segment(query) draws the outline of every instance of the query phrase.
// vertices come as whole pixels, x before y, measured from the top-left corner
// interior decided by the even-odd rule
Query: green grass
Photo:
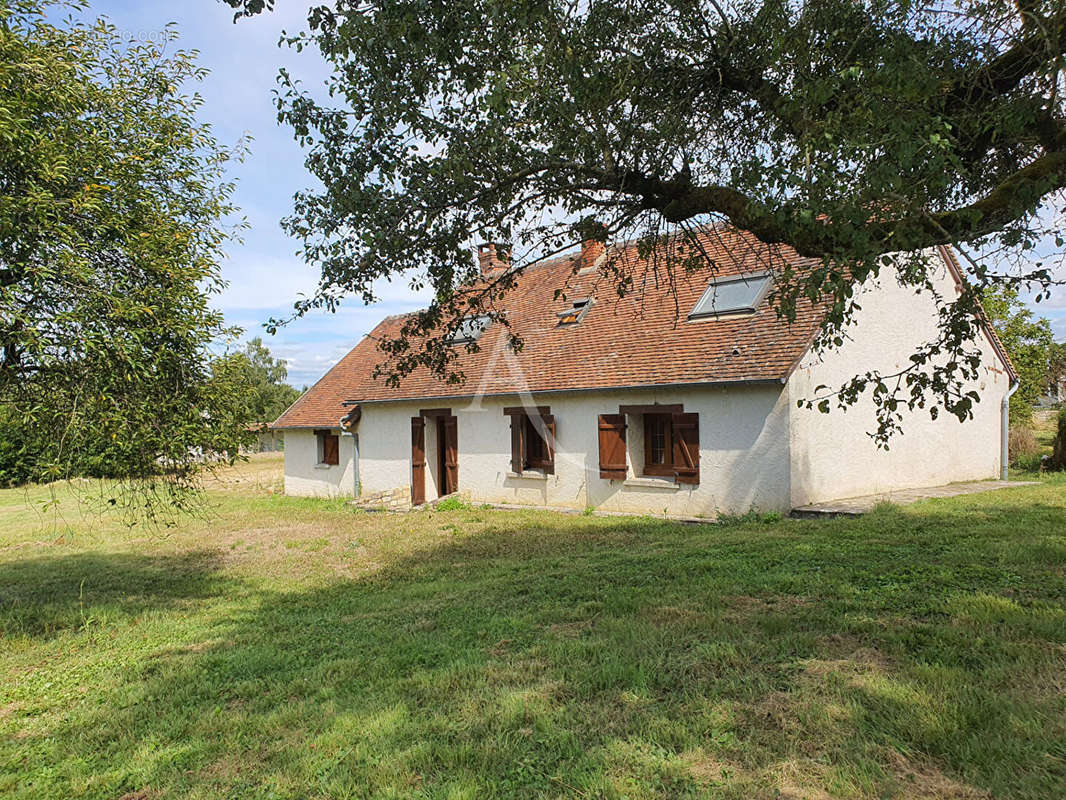
[[[554,797],[891,798],[1066,797],[1066,482],[1056,475],[1032,486],[878,511],[860,520],[796,521],[756,518],[719,526],[682,526],[658,521],[471,509],[398,515],[358,513],[341,504],[279,497],[269,461],[260,458],[233,483],[211,488],[211,514],[157,532],[126,528],[108,516],[81,517],[66,490],[58,490],[59,507],[41,515],[46,489],[0,493],[0,796],[18,798],[431,798]]]

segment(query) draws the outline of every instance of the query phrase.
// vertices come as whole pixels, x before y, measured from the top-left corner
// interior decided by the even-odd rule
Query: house
[[[466,325],[461,336],[477,338],[480,353],[459,352],[465,384],[448,384],[420,368],[392,388],[372,375],[384,358],[376,342],[397,332],[404,317],[388,317],[274,423],[285,432],[285,492],[294,495],[361,495],[394,506],[428,501],[460,490],[474,501],[691,516],[791,508],[815,502],[998,476],[1001,453],[1001,405],[1016,377],[994,334],[986,327],[977,343],[983,354],[974,419],[963,423],[947,413],[933,421],[925,411],[912,414],[888,451],[878,449],[867,433],[876,423],[868,396],[851,409],[824,414],[796,406],[822,385],[834,387],[865,370],[898,371],[920,344],[935,338],[938,318],[934,299],[899,285],[890,269],[857,290],[861,310],[843,347],[820,354],[811,347],[820,312],[810,304],[799,308],[794,323],[785,322],[767,305],[772,273],[786,265],[807,269],[815,263],[727,227],[702,231],[707,268],[664,272],[662,263],[642,259],[635,245],[611,246],[610,257],[634,276],[633,291],[621,299],[597,268],[606,256],[603,243],[587,242],[579,250],[526,270],[504,300],[508,321],[526,344],[517,354],[507,346],[504,325]],[[945,296],[961,287],[961,271],[949,249],[930,250],[937,288]],[[491,277],[508,268],[506,249],[484,244],[478,250],[483,275]],[[566,299],[556,299],[555,290],[566,286]]]
[[[247,424],[246,430],[255,434],[256,438],[255,444],[242,448],[245,453],[277,452],[283,449],[283,434],[281,430],[273,427],[272,423],[266,422],[256,422]]]
[[[1036,404],[1042,408],[1057,407],[1066,401],[1066,377],[1058,377],[1049,383],[1046,391],[1040,397]]]

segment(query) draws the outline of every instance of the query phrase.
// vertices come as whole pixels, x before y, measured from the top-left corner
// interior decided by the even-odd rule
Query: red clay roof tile
[[[788,263],[801,270],[815,264],[784,247],[766,245],[749,234],[729,228],[705,229],[698,235],[706,256],[705,268],[664,270],[664,264],[640,258],[635,245],[612,247],[609,253],[634,278],[634,292],[619,299],[612,280],[596,274],[573,275],[578,254],[565,255],[525,271],[504,299],[508,319],[525,346],[519,354],[512,353],[506,345],[506,329],[500,324],[491,325],[479,339],[480,353],[466,353],[461,346],[457,366],[467,378],[463,385],[448,384],[421,367],[394,388],[373,377],[375,367],[387,359],[377,342],[398,333],[403,316],[387,317],[274,423],[276,428],[336,426],[346,411],[344,403],[518,393],[687,384],[772,381],[783,381],[810,344],[820,316],[809,302],[800,306],[793,324],[781,319],[763,298],[757,313],[689,321],[686,317],[713,278],[782,269]],[[555,289],[565,288],[569,298],[594,297],[596,301],[579,324],[559,326],[557,314],[571,301],[554,300]]]

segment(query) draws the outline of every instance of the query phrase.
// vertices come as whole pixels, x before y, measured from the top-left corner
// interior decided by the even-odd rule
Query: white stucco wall
[[[863,287],[857,297],[861,309],[843,347],[820,354],[808,353],[790,379],[789,388],[792,506],[903,489],[996,477],[998,473],[1000,443],[1000,403],[1009,386],[1009,378],[985,334],[978,341],[983,356],[976,388],[982,398],[974,410],[974,418],[964,423],[942,410],[937,421],[931,420],[928,409],[904,410],[903,434],[893,437],[886,453],[866,433],[876,428],[874,405],[868,392],[846,412],[834,407],[828,415],[796,407],[797,400],[815,396],[817,385],[837,388],[857,373],[875,369],[889,375],[908,365],[908,357],[922,344],[936,339],[937,302],[927,291],[917,295],[913,289],[899,286],[893,270],[883,270],[877,280]],[[954,279],[936,255],[936,289],[943,297],[953,299],[956,293]]]
[[[476,501],[583,508],[591,506],[604,510],[710,516],[724,512],[740,512],[752,508],[785,510],[789,507],[788,412],[783,386],[754,386],[725,389],[699,388],[537,395],[536,405],[549,405],[556,421],[557,447],[554,474],[516,477],[510,473],[510,422],[502,408],[521,404],[518,397],[411,403],[365,404],[359,428],[361,484],[366,493],[410,484],[410,419],[425,407],[450,407],[458,419],[459,487]],[[640,479],[631,466],[643,458],[631,459],[629,481],[608,481],[599,477],[597,415],[618,412],[619,405],[683,404],[685,411],[700,414],[701,481],[697,486],[679,485],[664,479]],[[439,478],[436,459],[436,428],[432,419],[426,423],[427,501],[438,497]],[[638,453],[635,426],[631,425],[628,438],[631,452]]]
[[[904,433],[893,438],[886,453],[866,434],[876,426],[873,404],[868,395],[846,411],[834,408],[829,415],[797,408],[796,400],[811,397],[819,384],[837,387],[858,373],[876,369],[889,374],[903,367],[917,347],[936,336],[936,300],[899,286],[891,270],[883,270],[880,278],[860,291],[860,310],[843,347],[823,354],[807,353],[785,386],[687,387],[537,395],[531,403],[550,406],[556,421],[557,447],[554,475],[511,475],[509,421],[502,408],[523,404],[518,397],[365,404],[359,427],[359,479],[366,494],[411,484],[411,419],[423,408],[449,407],[458,418],[459,488],[477,502],[511,503],[692,516],[741,513],[751,508],[786,511],[798,505],[900,489],[995,477],[998,473],[1000,405],[1010,380],[986,336],[979,338],[983,365],[975,387],[982,399],[966,424],[943,412],[935,422],[922,408],[905,416]],[[636,475],[633,465],[642,463],[641,427],[631,418],[627,439],[631,475],[623,482],[599,478],[597,416],[618,413],[619,405],[679,404],[700,416],[700,484],[691,486]],[[340,466],[318,467],[316,442],[312,430],[285,431],[286,494],[328,496],[353,493],[353,437],[340,437]],[[435,419],[426,419],[426,499],[437,499],[440,482]],[[937,256],[936,288],[947,298],[955,292],[953,277]]]
[[[339,464],[334,466],[319,465],[317,442],[313,429],[286,429],[285,434],[284,462],[285,466],[285,493],[289,495],[322,497],[349,496],[354,495],[353,450],[353,438],[349,435],[341,435],[339,446]],[[333,429],[334,433],[341,434],[339,429]]]

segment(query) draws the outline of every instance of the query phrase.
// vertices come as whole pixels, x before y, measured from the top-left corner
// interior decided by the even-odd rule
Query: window
[[[461,344],[476,341],[488,327],[491,321],[488,316],[483,315],[466,319],[460,323],[459,327],[447,339],[448,344]]]
[[[548,406],[531,409],[517,407],[504,409],[505,414],[511,419],[511,472],[519,474],[527,470],[543,470],[549,474],[554,473],[555,422]]]
[[[599,415],[600,477],[611,480],[625,480],[630,473],[627,458],[626,432],[628,419],[636,428],[637,433],[632,444],[635,449],[628,452],[633,464],[633,471],[636,475],[673,478],[678,483],[699,484],[699,414],[684,412],[682,404],[672,405],[650,405],[620,406],[618,415]]]
[[[524,417],[525,429],[523,433],[523,439],[525,450],[523,457],[523,468],[543,468],[547,466],[549,461],[549,448],[545,437],[546,433],[543,429],[535,423],[534,418]]]
[[[644,473],[648,475],[658,475],[673,476],[673,450],[671,437],[672,429],[672,415],[668,414],[647,413],[643,415],[644,427],[645,461]]]
[[[317,456],[319,465],[332,466],[339,464],[339,435],[329,430],[316,430],[315,432],[317,443]]]
[[[712,317],[728,314],[754,313],[770,285],[771,276],[767,274],[759,274],[712,281],[689,315],[689,319]]]
[[[571,307],[562,311],[557,313],[559,320],[558,326],[571,325],[579,323],[584,317],[593,303],[592,298],[585,298],[573,301]]]

